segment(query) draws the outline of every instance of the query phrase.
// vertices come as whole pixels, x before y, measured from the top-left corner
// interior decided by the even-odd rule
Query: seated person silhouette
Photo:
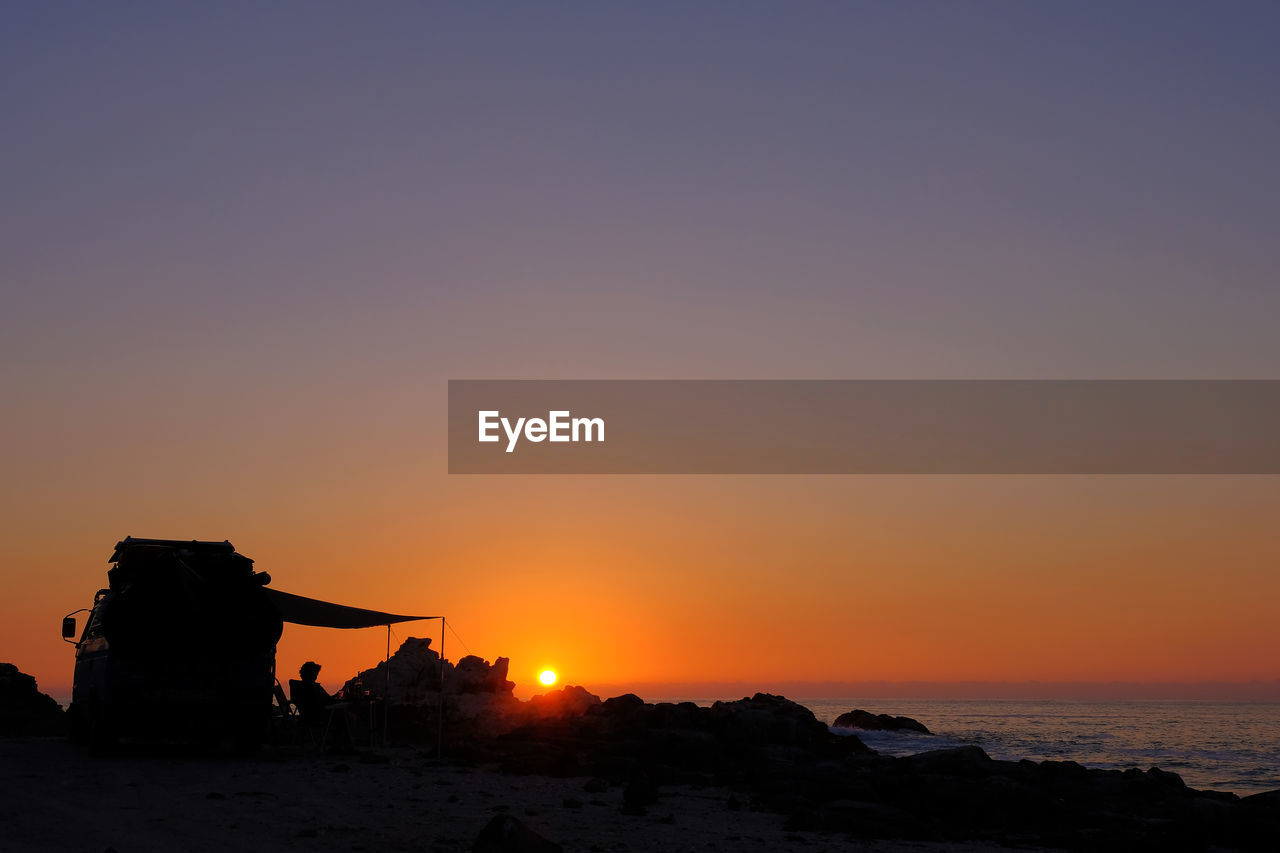
[[[290,684],[291,700],[298,710],[303,719],[309,722],[323,721],[326,707],[336,701],[317,681],[318,674],[322,666],[313,661],[308,661],[302,665],[299,671],[300,681],[291,680]]]
[[[350,751],[352,747],[351,716],[348,703],[342,702],[341,697],[336,695],[331,696],[316,680],[321,666],[313,661],[307,661],[299,670],[300,680],[290,680],[290,698],[305,723],[309,726],[323,725],[325,730],[324,739],[330,738],[330,747],[333,751],[342,752]]]

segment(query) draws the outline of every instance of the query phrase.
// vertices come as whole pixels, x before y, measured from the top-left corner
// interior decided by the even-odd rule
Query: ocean
[[[976,744],[996,759],[1070,760],[1092,768],[1118,769],[1158,767],[1178,773],[1191,787],[1233,792],[1244,795],[1280,788],[1280,702],[1239,703],[1214,701],[1148,701],[1114,702],[849,699],[813,698],[798,700],[829,726],[839,714],[858,708],[877,713],[909,716],[925,724],[935,735],[855,731],[867,745],[883,753],[896,756],[962,745]]]

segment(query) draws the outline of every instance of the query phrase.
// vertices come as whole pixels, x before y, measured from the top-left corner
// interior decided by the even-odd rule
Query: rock
[[[66,714],[55,700],[38,690],[35,678],[20,671],[13,663],[0,663],[0,735],[58,735],[66,732]]]
[[[876,714],[860,709],[856,709],[836,717],[833,726],[878,731],[912,731],[924,734],[932,734],[925,725],[909,717],[884,714]]]
[[[603,703],[602,710],[607,713],[615,713],[629,711],[644,707],[645,703],[640,697],[632,693],[625,694],[607,699]]]
[[[901,765],[914,771],[955,776],[981,775],[990,772],[993,761],[980,747],[970,745],[948,749],[935,750],[902,757],[899,761]]]
[[[453,673],[456,691],[463,693],[510,693],[514,687],[514,683],[507,680],[509,665],[509,659],[499,656],[491,666],[486,660],[474,655],[467,655],[458,661]],[[445,691],[451,691],[447,672],[446,673]]]
[[[473,843],[472,848],[473,853],[562,853],[563,848],[560,844],[552,842],[531,829],[518,819],[506,814],[497,814],[483,828]]]
[[[580,716],[590,708],[601,704],[600,698],[579,686],[568,685],[562,688],[531,697],[528,704],[529,713],[535,716],[550,717]]]
[[[1240,798],[1240,802],[1252,808],[1265,809],[1275,811],[1280,814],[1280,790],[1273,790],[1250,795]]]
[[[757,745],[766,744],[807,747],[830,741],[833,737],[826,726],[818,720],[809,709],[783,697],[770,694],[757,693],[753,697],[731,702],[715,702],[708,715],[712,729],[721,739],[740,745]]]
[[[1174,789],[1186,789],[1186,785],[1180,775],[1175,772],[1163,770],[1157,767],[1151,767],[1147,772],[1148,777],[1156,783],[1164,787]]]
[[[385,698],[392,704],[424,704],[438,697],[442,678],[440,656],[430,648],[431,642],[429,638],[409,638],[405,640],[389,660],[378,663],[374,668],[360,672],[354,680],[346,682],[348,689],[356,679],[376,698]],[[446,683],[453,667],[448,666],[444,675]]]
[[[660,796],[658,786],[647,772],[637,770],[623,790],[623,812],[632,815],[644,815],[647,807],[657,802]]]

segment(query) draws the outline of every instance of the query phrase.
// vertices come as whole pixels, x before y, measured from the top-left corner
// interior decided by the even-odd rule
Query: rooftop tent
[[[228,541],[172,540],[126,537],[117,543],[108,562],[113,563],[119,562],[122,556],[132,551],[153,550],[180,550],[192,553],[228,555],[234,554],[249,564],[253,563],[252,559],[236,554],[234,546]]]
[[[343,629],[355,629],[389,625],[409,621],[439,618],[434,616],[400,615],[348,606],[301,596],[265,587],[265,591],[285,622],[310,626]]]

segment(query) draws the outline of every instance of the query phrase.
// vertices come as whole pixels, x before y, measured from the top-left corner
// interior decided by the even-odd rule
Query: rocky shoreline
[[[996,761],[975,745],[899,757],[877,754],[852,733],[835,734],[806,707],[769,693],[703,707],[692,703],[648,703],[632,693],[602,700],[579,687],[563,687],[526,702],[514,698],[504,659],[492,664],[470,656],[447,668],[444,697],[446,766],[529,778],[580,779],[585,794],[615,792],[617,812],[636,820],[665,820],[673,800],[698,790],[723,790],[724,819],[732,823],[734,813],[778,814],[782,831],[848,839],[1082,850],[1280,850],[1280,791],[1247,796],[1191,789],[1177,774],[1158,769],[1100,770],[1065,761]],[[390,715],[393,739],[440,767],[434,748],[440,727],[440,665],[428,641],[410,640],[385,664],[358,676],[375,694],[380,683],[395,683]],[[56,728],[55,714],[30,677],[4,669],[5,704],[0,719],[22,722],[0,733],[48,735]],[[928,732],[919,721],[855,710],[836,720],[840,725]],[[526,837],[510,822],[487,830],[499,850],[504,833]],[[392,761],[386,750],[361,755],[368,762]]]
[[[564,688],[523,703],[511,697],[503,659],[491,667],[484,661],[467,665],[472,675],[445,704],[453,756],[518,774],[589,778],[627,790],[625,807],[640,815],[660,800],[664,788],[681,785],[724,786],[738,792],[739,805],[782,814],[788,828],[838,833],[856,838],[962,842],[1091,850],[1280,849],[1280,791],[1247,796],[1189,788],[1177,774],[1159,769],[1094,770],[1069,761],[995,761],[976,745],[897,757],[877,754],[852,733],[836,735],[806,707],[769,693],[703,707],[690,702],[649,704],[632,694],[600,700],[578,687]],[[930,733],[925,724],[912,719],[854,709],[836,719],[837,726]],[[434,701],[417,705],[418,717],[402,706],[397,732],[430,732]],[[430,663],[434,652],[422,641],[411,653]]]
[[[530,722],[488,744],[476,745],[469,759],[495,763],[508,773],[594,777],[635,792],[629,802],[638,810],[658,802],[666,785],[720,785],[740,792],[742,806],[783,814],[788,829],[834,832],[862,839],[966,842],[1088,850],[1129,850],[1280,849],[1280,791],[1246,797],[1189,788],[1177,774],[1160,770],[1092,770],[1071,762],[997,761],[975,746],[933,751],[897,758],[876,754],[854,736],[836,736],[806,708],[779,696],[761,694],[704,708],[690,704],[648,704],[631,695],[609,699],[581,714]]]

